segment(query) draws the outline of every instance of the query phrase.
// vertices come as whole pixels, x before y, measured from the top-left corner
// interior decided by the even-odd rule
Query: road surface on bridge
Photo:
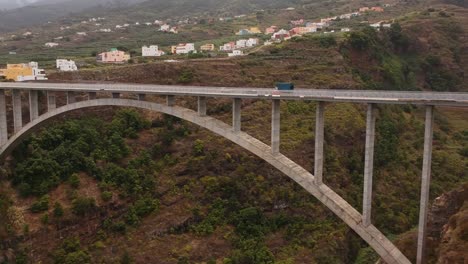
[[[309,100],[331,102],[379,103],[382,104],[409,104],[432,105],[461,106],[468,106],[468,93],[403,91],[381,91],[359,90],[332,90],[310,89],[298,88],[293,91],[277,91],[273,88],[222,87],[190,86],[170,85],[120,84],[114,83],[110,84],[96,83],[49,83],[45,82],[37,83],[12,83],[4,82],[0,84],[0,89],[40,90],[45,91],[104,92],[117,93],[151,94],[189,96],[221,97],[234,98],[268,99],[302,100]]]

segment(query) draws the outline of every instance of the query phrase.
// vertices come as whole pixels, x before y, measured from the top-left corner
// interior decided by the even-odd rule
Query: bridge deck
[[[148,94],[172,95],[187,96],[223,97],[232,98],[269,99],[298,100],[311,100],[331,102],[379,103],[380,104],[408,104],[431,105],[460,106],[468,106],[468,93],[400,91],[380,91],[358,90],[335,90],[297,89],[293,91],[287,91],[279,92],[272,88],[223,87],[186,86],[168,85],[123,84],[59,83],[0,83],[0,89],[40,90],[47,91],[102,92],[125,93]]]

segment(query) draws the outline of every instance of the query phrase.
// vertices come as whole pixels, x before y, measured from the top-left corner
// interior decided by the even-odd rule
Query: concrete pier
[[[280,104],[281,100],[275,99],[272,102],[272,115],[271,136],[271,143],[272,153],[275,155],[280,153]]]
[[[8,141],[7,116],[6,111],[6,107],[5,90],[0,90],[0,145],[3,146]]]
[[[39,117],[38,95],[38,91],[34,90],[30,90],[29,93],[29,103],[30,117],[31,122]]]
[[[206,97],[198,97],[198,114],[201,116],[206,116],[207,114],[207,101]]]
[[[146,99],[146,94],[138,94],[138,100],[141,101],[145,101]]]
[[[95,100],[97,97],[97,93],[95,92],[89,92],[88,95],[88,100]]]
[[[420,205],[419,222],[418,231],[417,254],[417,259],[416,263],[421,264],[426,263],[426,248],[427,218],[429,203],[430,184],[431,178],[432,147],[433,139],[434,106],[426,106],[425,125],[424,145],[423,162],[422,174],[421,195]]]
[[[234,133],[235,132],[240,132],[241,130],[241,106],[242,102],[240,98],[234,98],[233,101],[233,107],[232,111],[233,117],[233,124],[232,124]]]
[[[373,167],[374,156],[375,134],[376,112],[374,104],[368,104],[367,114],[366,137],[365,154],[364,177],[364,182],[363,205],[363,214],[362,218],[363,224],[366,228],[371,225],[372,199]]]
[[[22,123],[22,110],[21,91],[19,90],[12,90],[13,113],[14,122],[14,131],[15,133],[19,132],[22,128],[23,124]]]
[[[56,96],[55,92],[47,91],[47,107],[48,111],[51,111],[57,108],[56,103]]]
[[[323,178],[324,146],[324,102],[318,102],[316,112],[316,119],[315,140],[315,144],[314,167],[314,175],[315,185],[319,185],[323,183]]]
[[[175,96],[171,95],[167,95],[166,98],[166,102],[167,106],[171,106],[171,107],[175,105]]]
[[[67,104],[71,104],[76,102],[76,97],[75,92],[71,91],[68,91],[67,94]]]

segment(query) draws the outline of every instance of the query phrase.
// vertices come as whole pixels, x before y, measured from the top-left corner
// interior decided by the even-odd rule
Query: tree
[[[95,201],[95,199],[91,197],[80,197],[72,201],[72,212],[76,215],[80,216],[84,216],[90,213],[95,211],[97,207]]]
[[[53,214],[55,218],[61,218],[64,214],[64,210],[62,206],[59,202],[56,202],[54,205],[54,207]]]

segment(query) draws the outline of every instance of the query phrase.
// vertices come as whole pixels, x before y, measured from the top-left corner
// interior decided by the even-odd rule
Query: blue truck
[[[276,83],[276,90],[281,91],[293,91],[294,89],[294,84],[292,83]]]

